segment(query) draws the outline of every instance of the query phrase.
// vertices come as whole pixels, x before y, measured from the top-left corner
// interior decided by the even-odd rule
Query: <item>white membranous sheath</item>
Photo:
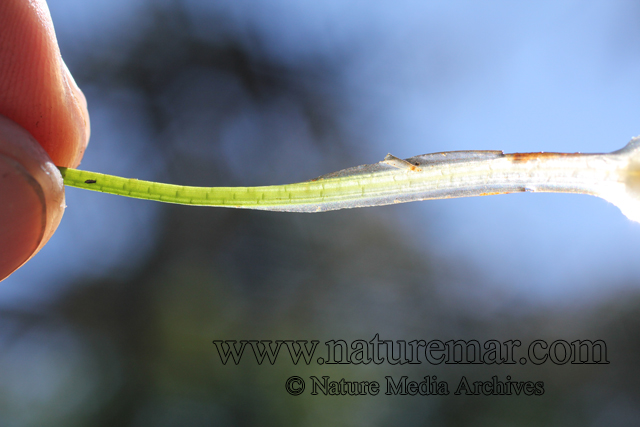
[[[382,205],[422,200],[489,195],[522,192],[558,192],[588,194],[600,197],[618,206],[628,218],[640,222],[640,137],[635,137],[622,149],[611,153],[599,154],[564,153],[521,153],[505,154],[500,151],[458,151],[429,154],[402,159],[389,155],[379,163],[359,166],[328,174],[312,180],[293,184],[256,187],[190,187],[124,178],[67,168],[60,168],[66,185],[118,195],[183,204],[294,212],[318,212],[340,209]]]

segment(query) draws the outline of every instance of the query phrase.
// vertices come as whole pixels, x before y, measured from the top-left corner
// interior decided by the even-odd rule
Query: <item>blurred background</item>
[[[34,426],[473,425],[627,426],[640,419],[640,261],[640,225],[628,221],[614,206],[591,196],[526,194],[436,201],[316,214],[290,214],[173,206],[67,188],[67,211],[55,236],[36,257],[0,285],[0,426]],[[632,0],[512,2],[431,1],[143,0],[49,0],[49,5],[64,59],[88,98],[93,137],[80,168],[122,176],[188,185],[237,186],[280,184],[305,180],[351,166],[380,161],[389,151],[399,157],[451,150],[606,152],[621,148],[640,131],[640,3]],[[240,365],[222,365],[212,339],[371,340],[376,333],[387,340],[520,339],[524,348],[533,340],[604,339],[610,365],[454,365],[296,366],[284,357],[274,365],[257,365],[249,349]],[[544,381],[544,396],[348,397],[288,396],[283,383],[292,375],[384,381],[384,377],[436,375],[453,387],[464,374],[471,382],[509,375],[516,381]]]

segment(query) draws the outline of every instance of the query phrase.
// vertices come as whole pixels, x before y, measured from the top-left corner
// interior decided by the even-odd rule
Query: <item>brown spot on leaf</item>
[[[538,160],[545,159],[564,157],[572,157],[579,156],[581,153],[566,153],[544,152],[534,152],[532,153],[517,153],[505,154],[505,157],[509,160],[515,163],[521,163]]]

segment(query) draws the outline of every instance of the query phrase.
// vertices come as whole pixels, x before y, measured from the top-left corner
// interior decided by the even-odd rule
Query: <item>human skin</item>
[[[55,166],[78,167],[88,142],[90,129],[85,98],[75,83],[61,57],[48,8],[44,0],[0,0],[0,280],[4,279],[27,261],[43,247],[56,230],[65,209],[63,179]]]

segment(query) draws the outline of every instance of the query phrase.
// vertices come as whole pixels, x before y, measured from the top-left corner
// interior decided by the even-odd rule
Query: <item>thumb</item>
[[[49,240],[61,220],[64,210],[64,188],[61,175],[45,151],[30,133],[5,116],[0,115],[0,280],[5,278],[27,261]]]

